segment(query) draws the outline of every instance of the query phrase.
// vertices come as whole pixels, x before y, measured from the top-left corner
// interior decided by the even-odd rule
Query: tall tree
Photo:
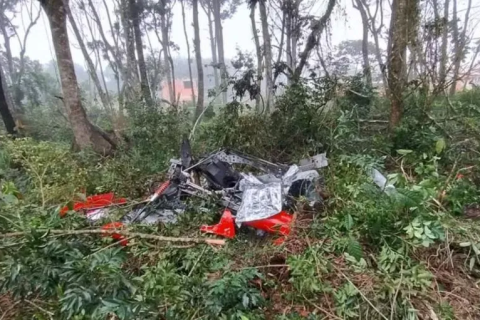
[[[197,101],[195,112],[195,120],[202,114],[204,107],[204,80],[203,65],[201,51],[200,31],[199,20],[198,0],[192,0],[193,12],[194,41],[194,47],[196,60],[197,70],[197,75],[198,79],[197,84],[198,84],[197,89],[198,96]]]
[[[221,5],[220,0],[216,1],[212,1],[213,5],[213,10],[215,29],[215,36],[217,44],[218,54],[218,61],[220,69],[221,86],[222,92],[222,96],[223,104],[227,103],[227,90],[226,86],[227,80],[227,72],[225,62],[223,32],[221,13]]]
[[[365,77],[368,86],[372,88],[372,74],[370,65],[369,54],[369,26],[367,14],[365,9],[361,0],[352,0],[353,5],[360,13],[362,21],[363,32],[362,43],[363,68],[363,73]]]
[[[439,85],[444,86],[446,82],[447,74],[448,51],[448,43],[449,41],[448,36],[448,32],[449,10],[449,6],[450,0],[445,0],[444,9],[443,23],[443,27],[441,47],[441,58],[439,70]]]
[[[127,70],[126,74],[127,78],[122,80],[124,80],[124,90],[130,91],[129,90],[136,87],[139,81],[138,69],[137,64],[135,52],[135,44],[133,31],[133,27],[130,18],[128,0],[120,0],[120,12],[121,22],[123,29],[123,36],[125,44]]]
[[[7,78],[0,61],[0,73],[3,89],[4,87],[3,91],[9,110],[13,110],[14,108],[14,102],[8,89],[8,87]]]
[[[171,104],[176,104],[176,99],[175,76],[173,59],[171,55],[170,49],[171,43],[170,39],[170,35],[171,17],[172,13],[169,1],[165,0],[160,0],[154,7],[153,19],[154,27],[157,38],[160,43],[162,47],[163,59],[165,72],[167,80],[167,86],[169,94],[169,99]],[[157,23],[156,12],[158,12],[160,19],[160,23],[161,39],[158,35],[157,28]]]
[[[375,46],[375,55],[377,62],[379,68],[382,76],[382,81],[384,90],[388,90],[388,80],[387,69],[384,61],[382,55],[382,50],[380,46],[380,36],[384,27],[384,19],[383,0],[375,0],[375,10],[373,14],[370,9],[369,2],[368,0],[359,0],[361,1],[367,15],[369,23],[369,28],[374,40]],[[377,15],[380,14],[379,22],[377,27]]]
[[[208,19],[208,23],[209,35],[210,45],[212,57],[212,63],[214,75],[214,83],[216,88],[220,88],[220,82],[218,68],[218,61],[217,46],[214,29],[214,22],[213,15],[212,0],[201,0],[200,3]]]
[[[0,67],[0,114],[5,125],[6,130],[8,134],[14,135],[17,133],[16,126],[14,119],[10,111],[9,106],[7,100],[7,95],[5,94],[6,88],[4,88],[5,81],[3,72],[1,69],[1,65]]]
[[[263,41],[263,50],[265,61],[265,72],[266,86],[265,109],[268,113],[270,110],[274,93],[273,73],[272,60],[273,62],[272,49],[270,35],[267,12],[266,7],[266,0],[258,0],[260,16],[261,20]]]
[[[88,70],[91,78],[100,97],[103,107],[109,112],[113,112],[110,103],[109,99],[101,84],[100,80],[97,74],[96,68],[89,54],[86,46],[84,42],[81,34],[74,18],[70,9],[66,8],[68,16],[69,21],[74,33],[87,65]]]
[[[28,3],[24,3],[17,0],[0,0],[0,31],[4,39],[5,51],[8,65],[8,69],[10,77],[15,110],[18,113],[23,113],[24,109],[22,105],[22,101],[24,97],[24,93],[22,89],[22,79],[25,71],[25,67],[27,43],[28,38],[32,29],[36,24],[40,18],[41,8],[36,8],[32,2]],[[14,12],[19,4],[23,5],[20,10],[25,11],[29,19],[28,24],[24,25],[23,36],[17,30],[17,28],[7,16],[5,11],[10,11]],[[16,69],[11,49],[10,37],[15,37],[18,41],[18,45],[20,49],[17,66]]]
[[[151,107],[153,106],[153,102],[148,81],[146,66],[143,49],[142,34],[140,27],[140,14],[139,1],[133,0],[129,0],[130,17],[133,28],[136,48],[137,53],[138,67],[140,75],[140,84],[143,98],[146,104]]]
[[[257,28],[256,24],[255,15],[256,3],[252,3],[250,6],[250,17],[253,36],[255,45],[257,61],[257,83],[259,88],[262,88],[262,80],[261,82],[263,71],[263,56],[261,47]],[[256,111],[258,112],[260,111],[261,95],[257,94],[255,98],[256,100]]]
[[[186,0],[181,0],[182,18],[184,32],[187,49],[188,64],[189,78],[191,86],[191,95],[193,103],[195,104],[196,102],[195,92],[193,83],[193,79],[191,62],[190,42],[188,36],[186,22],[185,5],[184,1]]]
[[[63,99],[66,109],[69,121],[72,127],[76,144],[81,149],[92,147],[95,152],[103,154],[108,154],[112,152],[115,147],[115,143],[110,139],[99,129],[91,124],[88,119],[85,110],[82,105],[80,93],[73,63],[67,29],[67,12],[68,0],[39,0],[49,20],[56,57],[61,80],[63,95]]]
[[[312,21],[310,34],[308,36],[303,50],[300,54],[300,60],[296,66],[293,77],[296,82],[300,77],[306,64],[311,52],[319,42],[320,37],[322,33],[326,27],[334,8],[337,1],[335,0],[329,0],[327,4],[326,10],[323,16],[318,20]]]
[[[303,0],[282,0],[282,9],[285,22],[285,26],[286,50],[286,57],[287,65],[292,73],[297,63],[298,53],[297,54],[298,46],[298,40],[300,39],[301,33],[302,24],[304,23],[300,16],[300,6]],[[289,83],[291,80],[289,78]],[[282,27],[283,29],[283,22]]]
[[[11,79],[14,74],[14,66],[13,55],[11,45],[11,39],[13,36],[12,27],[11,27],[9,18],[7,16],[7,11],[14,11],[18,1],[0,0],[0,31],[2,35],[4,42],[4,46],[5,54],[7,62],[7,70]]]
[[[418,10],[419,0],[393,0],[392,7],[392,15],[389,33],[388,72],[388,91],[391,102],[390,119],[390,129],[393,130],[399,125],[403,114],[403,96],[407,81],[407,67],[406,63],[407,49],[408,44],[414,41],[416,32],[418,25]]]
[[[466,50],[469,40],[467,36],[467,32],[470,19],[470,14],[472,6],[472,0],[468,0],[467,7],[465,11],[464,22],[463,26],[460,29],[459,24],[458,17],[457,0],[453,0],[453,33],[454,55],[453,67],[452,84],[450,88],[450,93],[451,95],[455,94],[456,90],[457,83],[460,77],[460,72],[461,64],[464,59],[466,54]]]

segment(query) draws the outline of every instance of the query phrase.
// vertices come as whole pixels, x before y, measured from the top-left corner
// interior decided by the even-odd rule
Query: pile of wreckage
[[[186,200],[193,197],[213,200],[225,210],[219,223],[213,226],[202,226],[200,231],[230,238],[235,237],[236,227],[247,226],[266,232],[278,234],[282,237],[276,241],[281,244],[283,238],[290,233],[293,215],[289,213],[294,211],[296,201],[301,198],[308,202],[310,206],[317,208],[323,204],[322,193],[324,182],[317,170],[328,165],[326,154],[319,154],[308,159],[301,160],[299,164],[289,165],[274,163],[236,151],[222,149],[197,159],[192,156],[191,148],[188,140],[184,140],[181,147],[181,159],[172,159],[168,174],[168,179],[147,200],[137,204],[117,222],[106,224],[103,229],[115,229],[127,224],[138,223],[148,224],[165,223],[175,223],[177,219],[187,208]],[[89,196],[85,201],[75,203],[73,207],[65,207],[59,212],[63,215],[70,210],[83,211],[89,221],[96,222],[107,217],[111,208],[128,204],[125,198],[115,198],[113,193]],[[119,235],[112,235],[116,239],[122,239]],[[240,166],[243,170],[234,170]],[[254,175],[251,171],[261,174]]]

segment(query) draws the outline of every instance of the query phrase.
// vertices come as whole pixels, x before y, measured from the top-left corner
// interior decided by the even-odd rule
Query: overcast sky
[[[230,19],[223,22],[225,54],[227,58],[231,58],[235,56],[237,47],[239,49],[254,52],[254,46],[253,42],[249,16],[250,12],[246,5],[241,5],[238,9],[237,13]],[[345,39],[360,39],[362,34],[361,31],[361,20],[357,11],[349,6],[342,5],[340,10],[337,9],[332,24],[332,43],[335,44]],[[50,31],[48,27],[48,20],[42,11],[42,15],[38,23],[31,30],[27,46],[27,55],[42,62],[47,62],[51,60],[53,50]],[[174,17],[172,31],[172,39],[180,48],[179,52],[172,54],[186,57],[186,46],[182,23],[181,8],[178,3],[174,9]],[[202,43],[201,44],[203,57],[207,58],[211,57],[211,53],[209,40],[207,19],[200,8],[200,19]],[[74,36],[70,33],[70,38],[74,60],[79,63],[83,64],[83,58],[76,42]],[[192,11],[188,7],[186,12],[187,20],[187,25],[190,41],[193,37],[192,18]],[[28,24],[28,14],[25,8],[14,20],[15,24],[22,29],[22,18]],[[319,5],[316,5],[312,14],[321,15],[325,7],[323,1],[319,1]],[[14,38],[11,45],[16,56],[20,50],[18,43]],[[106,12],[99,2],[99,10],[102,20],[106,21]],[[155,36],[151,36],[151,39],[156,45]],[[193,45],[191,40],[190,45],[193,51]],[[38,2],[34,4],[38,9]],[[347,16],[348,22],[345,21]]]
[[[235,15],[230,19],[223,22],[225,55],[228,59],[235,56],[237,47],[244,51],[254,52],[254,48],[249,16],[249,10],[246,5],[242,4]],[[359,13],[352,6],[350,0],[342,0],[334,12],[331,25],[331,44],[335,45],[344,40],[361,39],[362,35],[362,23]],[[27,56],[45,63],[53,59],[53,50],[47,18],[42,11],[41,18],[31,31],[27,46]],[[172,39],[181,49],[172,55],[186,57],[186,47],[183,29],[180,4],[176,4],[174,11],[174,16],[172,32]],[[200,19],[202,43],[202,54],[204,58],[212,57],[209,43],[207,19],[200,8]],[[73,35],[70,38],[75,63],[83,64],[84,60]],[[22,19],[26,24],[29,18],[25,7],[13,22],[22,30]],[[320,0],[311,11],[312,15],[320,16],[325,8],[326,0]],[[192,10],[187,7],[187,25],[190,41],[193,37],[192,18]],[[107,21],[106,12],[99,0],[93,0],[98,2],[99,13],[103,21]],[[475,5],[471,15],[478,20],[480,13],[480,5]],[[12,44],[14,54],[18,56],[19,48],[18,42],[13,39]],[[459,0],[459,8],[460,12],[465,6],[466,0]],[[34,0],[33,5],[38,8],[38,2]],[[155,37],[151,35],[151,40],[156,43]],[[475,36],[479,37],[478,27]],[[465,13],[459,12],[460,18]],[[190,46],[193,50],[192,40]]]

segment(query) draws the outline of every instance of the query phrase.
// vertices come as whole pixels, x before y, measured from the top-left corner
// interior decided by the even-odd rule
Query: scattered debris
[[[200,230],[205,233],[210,233],[222,236],[228,238],[235,238],[235,227],[234,218],[230,210],[226,209],[223,214],[218,224],[211,226],[203,225]]]
[[[213,199],[225,209],[219,223],[213,226],[202,226],[200,231],[230,238],[235,237],[235,222],[239,228],[242,224],[266,232],[286,236],[290,233],[293,216],[285,210],[294,209],[295,201],[299,198],[306,199],[311,207],[323,203],[322,192],[324,185],[323,180],[316,170],[329,165],[325,153],[300,161],[299,165],[289,165],[274,163],[236,151],[222,149],[211,153],[197,160],[193,157],[188,139],[184,140],[181,147],[181,159],[172,159],[168,172],[168,179],[145,201],[136,205],[117,222],[104,226],[104,230],[119,229],[125,224],[136,223],[154,224],[159,222],[168,223],[175,223],[179,214],[186,210],[185,200],[191,197]],[[85,211],[88,220],[94,222],[104,218],[112,205],[121,205],[126,203],[125,199],[115,199],[113,193],[91,196],[84,202],[74,204],[73,211]],[[235,169],[234,165],[248,168],[261,175],[255,175],[250,172],[244,172]],[[121,234],[112,234],[116,240],[123,240]],[[63,216],[70,208],[66,207],[60,211]]]
[[[388,195],[393,195],[396,191],[396,189],[394,185],[390,184],[385,176],[376,169],[372,169],[371,174],[371,176],[375,184],[383,191]]]
[[[72,210],[76,211],[80,211],[85,210],[88,218],[89,217],[93,220],[99,219],[102,215],[101,213],[105,211],[109,207],[115,205],[124,204],[128,201],[124,198],[115,198],[113,192],[105,194],[97,195],[93,195],[88,197],[83,201],[77,202],[73,204],[73,207],[69,206],[65,206],[60,210],[60,214],[62,217],[65,216],[68,211]],[[97,218],[97,216],[101,216]]]

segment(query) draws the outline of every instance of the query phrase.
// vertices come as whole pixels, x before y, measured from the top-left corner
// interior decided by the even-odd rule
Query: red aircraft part
[[[226,209],[223,214],[218,224],[212,226],[202,225],[200,231],[207,233],[211,233],[225,237],[230,238],[235,238],[235,227],[234,218],[230,210]]]
[[[120,222],[113,222],[107,224],[102,227],[102,230],[108,231],[113,230],[122,229],[124,226],[124,224]],[[109,233],[102,236],[110,236],[115,240],[120,241],[120,243],[122,246],[126,246],[128,245],[128,241],[125,237],[118,233]]]
[[[117,204],[124,204],[127,200],[124,198],[119,198],[115,199],[114,193],[108,193],[106,194],[94,195],[87,197],[85,201],[79,202],[74,203],[73,208],[71,208],[75,211],[79,211],[83,210],[90,209],[100,208]],[[64,206],[60,211],[60,216],[65,216],[67,212],[72,209],[68,206]]]
[[[264,219],[244,223],[244,225],[268,232],[281,235],[282,237],[274,241],[277,246],[284,242],[286,236],[290,234],[291,230],[291,225],[293,220],[293,216],[282,210],[281,212],[271,217]],[[210,233],[229,238],[235,238],[235,222],[230,210],[226,209],[224,212],[218,224],[211,226],[203,225],[201,228],[201,232]]]
[[[261,230],[271,233],[278,234],[285,236],[289,235],[291,231],[291,224],[293,220],[293,216],[282,210],[281,212],[271,217],[265,219],[247,222],[242,224]]]

